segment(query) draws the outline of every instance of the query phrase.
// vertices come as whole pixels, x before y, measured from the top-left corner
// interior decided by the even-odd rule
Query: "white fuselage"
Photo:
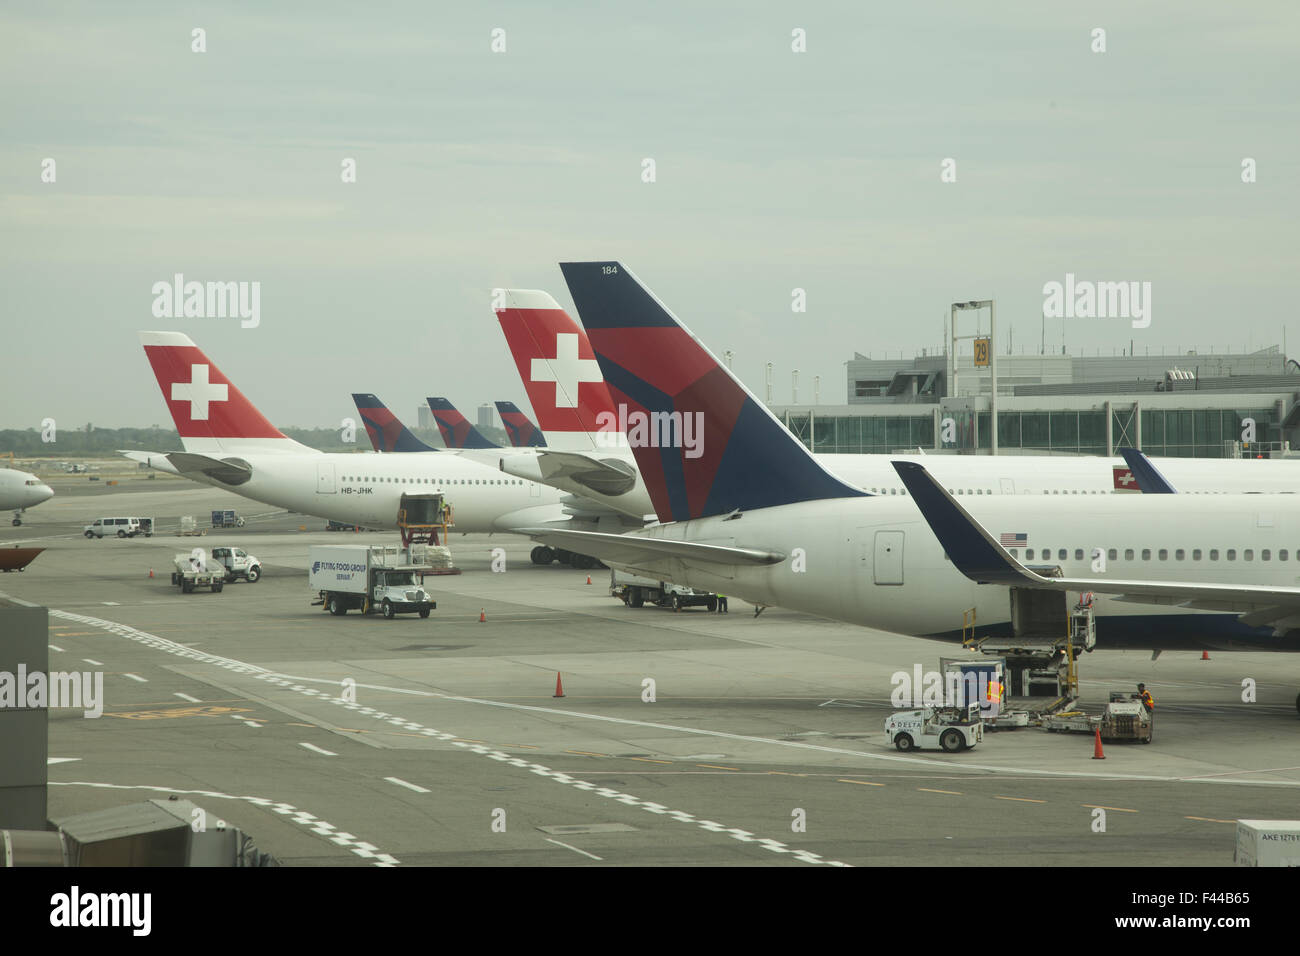
[[[1114,487],[1114,468],[1127,468],[1123,459],[1089,456],[984,456],[846,454],[815,454],[817,462],[849,485],[874,494],[897,496],[905,491],[890,462],[895,460],[920,462],[949,490],[960,496],[1051,494],[1112,494]],[[1180,493],[1287,493],[1300,491],[1300,459],[1262,460],[1164,458],[1156,460],[1159,468]],[[595,458],[613,458],[636,469],[636,485],[623,495],[603,496],[570,481],[555,481],[553,486],[576,493],[635,517],[654,513],[654,508],[630,449],[611,449],[590,453]],[[539,479],[540,475],[532,460],[546,449],[515,449],[497,455],[503,473]]]
[[[697,588],[734,595],[756,604],[778,606],[872,627],[919,636],[951,636],[961,632],[964,612],[974,607],[980,628],[1010,621],[1008,587],[974,584],[953,566],[913,502],[905,497],[824,500],[751,511],[736,519],[707,518],[656,526],[633,534],[773,550],[790,556],[772,566],[720,566],[675,560],[629,568]],[[1029,497],[991,496],[962,502],[990,534],[1025,533],[1029,544],[1016,556],[1027,564],[1061,566],[1066,577],[1261,585],[1300,586],[1300,496],[1240,496],[1126,495],[1066,500],[1038,495]],[[1098,595],[1099,647],[1107,635],[1147,628],[1226,638],[1252,632],[1237,625],[1235,614],[1118,601]],[[1093,548],[1101,548],[1109,557],[1104,575],[1093,572]],[[1255,632],[1259,645],[1269,646],[1268,630]]]
[[[440,453],[243,453],[226,451],[221,455],[248,463],[253,473],[249,480],[237,486],[188,473],[184,476],[217,486],[262,503],[338,521],[376,528],[396,528],[401,495],[442,494],[453,509],[456,533],[485,533],[509,531],[518,527],[533,527],[564,520],[560,491],[512,477],[456,455]]]
[[[51,498],[54,494],[53,490],[44,482],[32,474],[8,468],[0,468],[0,510],[11,511],[18,511],[35,506]]]

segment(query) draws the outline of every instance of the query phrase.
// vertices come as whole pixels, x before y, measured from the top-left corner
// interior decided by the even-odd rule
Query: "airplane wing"
[[[180,474],[177,470],[167,459],[166,453],[151,452],[130,450],[118,450],[118,453],[129,459],[142,463],[151,468],[169,474]]]
[[[1176,494],[1176,489],[1154,465],[1146,455],[1140,451],[1132,448],[1119,448],[1119,452],[1126,462],[1142,493],[1147,494],[1157,493],[1162,494]]]
[[[957,570],[976,583],[1110,594],[1125,602],[1175,606],[1234,613],[1250,626],[1272,625],[1281,632],[1299,625],[1292,620],[1300,618],[1300,587],[1244,585],[1095,578],[1048,577],[1020,563],[988,532],[919,463],[894,461],[893,466]]]
[[[167,459],[180,475],[185,476],[200,474],[229,485],[237,485],[245,483],[251,478],[252,469],[246,462],[239,458],[220,459],[201,454],[182,452],[173,452],[166,455]]]
[[[616,534],[537,528],[514,529],[546,544],[598,558],[606,563],[636,568],[659,565],[674,559],[691,563],[728,566],[743,565],[758,566],[776,564],[785,560],[786,554],[767,550],[650,537],[637,534]]]
[[[580,494],[587,489],[609,497],[624,494],[636,486],[636,471],[629,463],[610,457],[603,458],[581,452],[563,452],[541,450],[534,456],[501,459],[500,467],[505,472]]]

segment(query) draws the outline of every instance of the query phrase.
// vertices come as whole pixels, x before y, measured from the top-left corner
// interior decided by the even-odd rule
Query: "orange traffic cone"
[[[562,698],[565,696],[562,685],[560,672],[557,672],[556,689],[553,697],[558,698]]]
[[[1095,743],[1093,759],[1106,759],[1102,747],[1102,741],[1100,735],[1100,729],[1098,726],[1095,730]]]
[[[151,580],[155,577],[154,572],[152,568],[151,569],[150,567],[148,576]]]
[[[480,614],[479,622],[483,624],[486,620],[485,613],[485,609],[481,609]]]
[[[587,586],[592,584],[592,580],[590,575],[588,575],[586,581]]]
[[[1211,660],[1207,650],[1203,650],[1201,660],[1206,661]]]

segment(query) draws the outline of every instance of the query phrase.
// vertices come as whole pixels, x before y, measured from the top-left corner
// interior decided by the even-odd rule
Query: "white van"
[[[114,517],[110,518],[100,518],[84,527],[84,534],[86,538],[102,538],[107,535],[115,535],[120,538],[133,537],[141,533],[151,536],[152,529],[144,526],[140,518],[132,517]]]

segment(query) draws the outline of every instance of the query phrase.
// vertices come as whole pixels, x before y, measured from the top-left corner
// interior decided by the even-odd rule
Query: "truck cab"
[[[231,583],[241,578],[251,583],[258,581],[261,575],[260,562],[258,558],[237,547],[214,547],[211,551],[212,560],[225,569],[225,580]]]
[[[921,748],[939,748],[950,753],[972,748],[983,739],[983,724],[978,701],[962,707],[928,707],[917,710],[895,712],[885,722],[885,731],[890,741],[899,750],[905,752]]]

